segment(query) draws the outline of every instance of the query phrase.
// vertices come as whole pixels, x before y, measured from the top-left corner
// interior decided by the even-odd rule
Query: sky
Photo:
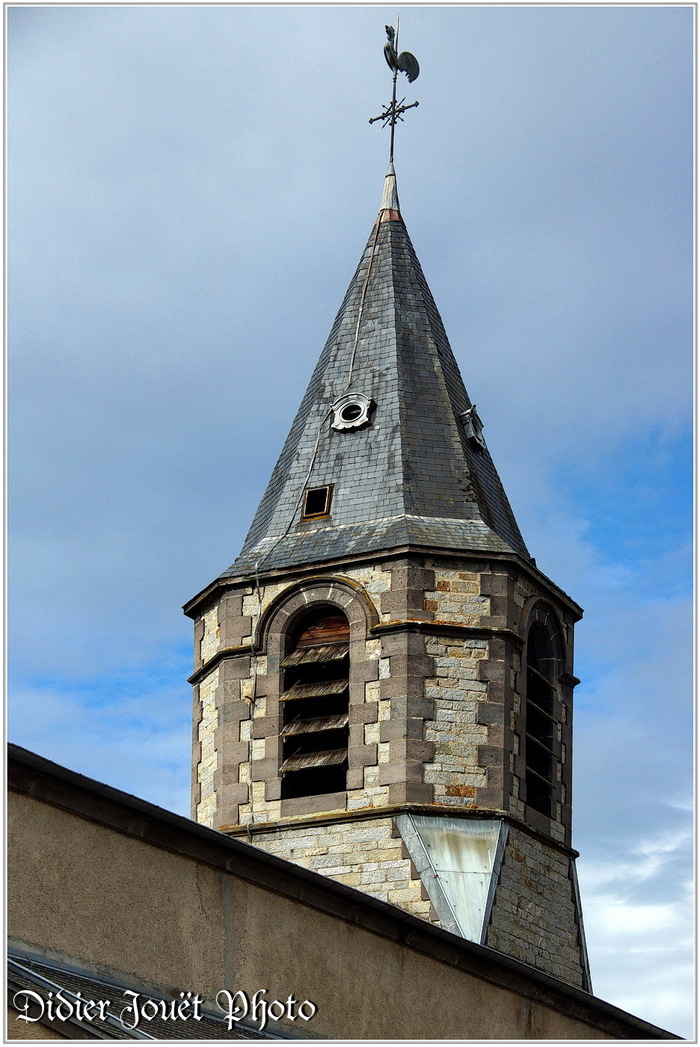
[[[390,98],[391,79],[381,50],[397,9],[383,6],[13,6],[8,10],[8,549],[9,739],[75,770],[185,815],[189,814],[191,625],[180,607],[230,565],[237,555],[377,213],[388,156],[388,131],[368,122]],[[402,212],[523,535],[540,568],[586,609],[576,639],[574,835],[594,993],[683,1037],[692,1035],[692,194],[693,12],[691,6],[414,6],[401,7],[400,45],[417,55],[422,73],[404,97],[421,102],[397,128],[396,165]]]

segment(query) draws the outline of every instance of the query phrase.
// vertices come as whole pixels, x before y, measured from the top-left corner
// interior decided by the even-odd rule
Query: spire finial
[[[406,51],[398,53],[398,14],[397,16],[397,29],[386,25],[387,42],[384,48],[384,54],[388,65],[393,71],[393,86],[391,103],[383,107],[383,114],[369,119],[370,124],[382,119],[382,126],[390,125],[391,129],[390,144],[390,164],[394,158],[394,147],[395,127],[397,122],[403,119],[403,112],[419,105],[418,101],[405,105],[405,97],[397,103],[396,90],[398,71],[404,72],[410,84],[418,78],[420,70],[419,65],[414,55]]]
[[[385,221],[400,217],[400,208],[397,190],[396,179],[393,163],[391,160],[386,174],[380,210],[379,221]]]

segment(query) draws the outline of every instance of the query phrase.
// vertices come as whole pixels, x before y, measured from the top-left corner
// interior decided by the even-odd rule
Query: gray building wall
[[[21,750],[14,750],[10,765],[8,878],[8,930],[12,943],[48,957],[64,959],[106,975],[116,975],[173,995],[184,989],[211,999],[219,989],[268,990],[269,997],[311,999],[319,1010],[302,1034],[320,1038],[371,1039],[555,1039],[637,1038],[664,1034],[601,1001],[445,932],[363,894],[276,859],[253,848],[53,765]]]

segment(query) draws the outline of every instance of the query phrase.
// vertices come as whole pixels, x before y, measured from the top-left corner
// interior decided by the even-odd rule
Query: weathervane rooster
[[[388,65],[393,72],[393,83],[392,100],[389,105],[385,105],[383,113],[379,116],[371,118],[369,122],[373,123],[378,120],[383,120],[382,126],[390,125],[391,129],[390,146],[390,161],[393,162],[394,154],[394,139],[396,122],[403,119],[403,113],[408,109],[418,106],[418,101],[405,105],[405,98],[397,103],[396,92],[397,77],[399,72],[404,72],[411,84],[419,75],[420,69],[419,64],[414,55],[406,51],[398,53],[398,17],[397,28],[386,26],[387,42],[384,47],[384,54]]]
[[[407,51],[402,52],[397,55],[395,40],[396,36],[396,30],[391,26],[385,26],[388,40],[384,47],[384,54],[388,65],[395,72],[400,71],[405,73],[410,84],[418,78],[420,70],[418,62],[413,54]]]

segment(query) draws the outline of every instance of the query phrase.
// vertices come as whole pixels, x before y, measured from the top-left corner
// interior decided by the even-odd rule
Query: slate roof
[[[321,561],[404,546],[434,547],[463,552],[529,554],[487,448],[470,439],[461,415],[472,406],[436,307],[400,213],[393,164],[386,176],[381,208],[358,267],[345,296],[239,557],[223,577]],[[375,403],[369,426],[352,432],[332,429],[330,407],[342,394],[361,393]],[[301,520],[303,489],[333,484],[331,515],[315,520]]]

